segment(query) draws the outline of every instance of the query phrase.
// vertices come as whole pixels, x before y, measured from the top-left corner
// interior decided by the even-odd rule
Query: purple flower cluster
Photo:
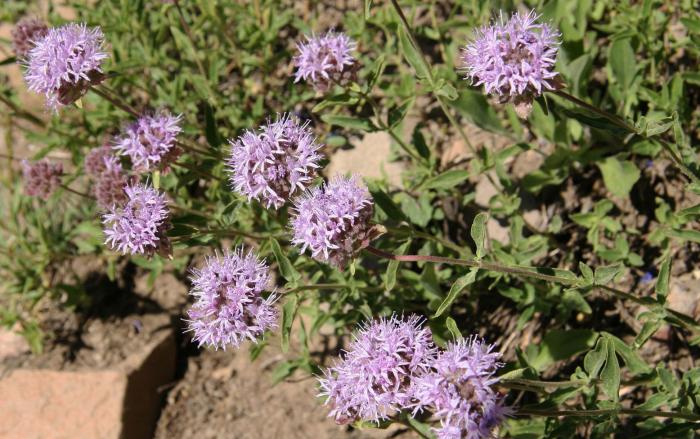
[[[27,57],[25,77],[30,90],[45,95],[47,106],[56,110],[62,106],[70,104],[74,102],[85,94],[91,85],[100,83],[104,78],[101,68],[102,63],[107,56],[102,47],[103,41],[103,34],[99,27],[88,28],[83,24],[68,24],[58,28],[51,28],[43,39],[39,40],[29,52]]]
[[[111,146],[106,145],[101,147],[92,149],[86,156],[84,166],[87,175],[94,179],[93,192],[99,206],[104,209],[108,209],[114,206],[126,203],[127,199],[125,189],[133,180],[126,175],[118,158],[113,155]]]
[[[331,88],[334,82],[342,83],[351,78],[355,73],[355,59],[351,53],[356,47],[356,42],[344,34],[331,31],[322,36],[306,37],[306,42],[297,43],[298,54],[294,59],[294,64],[297,69],[294,82],[298,82],[302,79],[313,84],[316,90],[323,92]]]
[[[11,33],[12,41],[12,46],[17,58],[22,59],[26,57],[29,52],[39,40],[46,36],[48,32],[48,28],[45,22],[41,19],[30,17],[24,17],[16,24]]]
[[[302,124],[290,115],[281,115],[274,121],[261,126],[257,132],[249,130],[245,131],[235,142],[231,142],[232,150],[227,164],[231,174],[231,183],[234,189],[250,199],[257,199],[269,207],[279,208],[297,191],[304,191],[315,177],[322,155],[317,151],[322,147],[316,141],[307,123]]]
[[[133,164],[133,170],[140,172],[149,172],[156,169],[167,170],[169,164],[175,161],[182,151],[176,144],[177,137],[182,130],[180,126],[181,116],[174,116],[164,111],[158,114],[142,116],[125,128],[121,136],[116,139],[116,143],[114,147],[120,154],[129,156]]]
[[[463,50],[462,60],[468,76],[476,86],[484,85],[486,93],[502,96],[538,96],[546,89],[550,90],[555,89],[554,79],[558,75],[554,68],[559,45],[559,33],[546,24],[537,23],[538,16],[533,10],[525,14],[516,13],[506,22],[501,21],[477,30],[475,39]]]
[[[427,372],[436,350],[432,342],[432,335],[429,329],[422,327],[422,319],[413,315],[404,320],[396,316],[372,322],[360,328],[344,355],[343,359],[325,372],[325,376],[319,380],[322,391],[319,396],[327,396],[326,404],[330,405],[331,409],[329,416],[333,416],[338,424],[344,424],[358,420],[379,422],[398,412],[411,406],[413,402],[413,381],[419,376]]]
[[[296,200],[291,224],[293,233],[292,243],[301,247],[302,253],[308,248],[314,258],[341,268],[360,250],[368,244],[372,230],[370,222],[374,210],[372,198],[367,188],[359,178],[354,176],[349,178],[337,177],[322,187],[315,188]]]
[[[237,347],[246,339],[256,342],[266,330],[277,326],[278,313],[273,305],[277,298],[274,293],[265,298],[261,295],[270,286],[270,277],[268,268],[264,261],[260,261],[251,251],[244,255],[243,248],[231,252],[227,251],[221,256],[211,257],[207,259],[203,268],[193,270],[191,295],[195,298],[195,303],[188,312],[188,326],[199,346],[205,345],[225,349],[229,346]]]
[[[169,212],[165,195],[153,188],[141,184],[127,185],[124,189],[127,199],[126,203],[119,205],[113,205],[103,217],[104,232],[106,237],[105,243],[113,249],[125,254],[152,256],[156,253],[167,256],[172,252],[166,233],[170,227]]]
[[[57,188],[61,185],[61,178],[63,175],[63,166],[59,163],[53,163],[45,159],[31,163],[26,160],[22,162],[24,186],[25,193],[30,196],[36,196],[46,200],[53,192]]]
[[[502,354],[493,351],[494,346],[485,344],[477,335],[454,343],[449,343],[447,349],[439,353],[432,363],[429,372],[416,379],[415,384],[416,411],[428,408],[440,421],[441,427],[435,430],[439,439],[475,439],[492,437],[491,431],[501,423],[511,410],[503,405],[502,398],[490,387],[499,381],[494,375],[497,369],[503,366],[498,360]]]

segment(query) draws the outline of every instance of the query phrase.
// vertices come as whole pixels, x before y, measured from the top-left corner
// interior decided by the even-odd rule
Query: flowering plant
[[[0,81],[0,100],[12,128],[23,131],[39,149],[0,151],[9,171],[3,188],[0,236],[0,271],[8,281],[1,300],[8,324],[18,324],[41,345],[34,303],[68,295],[48,294],[66,286],[43,275],[71,258],[89,255],[111,273],[126,259],[151,270],[155,280],[165,269],[189,274],[189,305],[178,312],[182,332],[200,349],[236,349],[249,343],[260,349],[279,349],[285,358],[274,375],[282,381],[297,373],[316,376],[319,399],[337,424],[379,428],[395,422],[428,437],[467,438],[636,434],[652,437],[692,435],[700,418],[700,370],[692,365],[700,335],[697,309],[678,298],[679,283],[692,282],[697,259],[700,181],[697,153],[700,92],[697,13],[686,3],[673,10],[663,2],[644,2],[644,6],[551,2],[536,11],[521,3],[511,11],[492,10],[487,3],[370,2],[333,23],[266,1],[244,6],[218,2],[172,2],[85,2],[74,22],[11,12],[17,25],[0,66],[21,69],[26,85]],[[313,357],[307,345],[324,328],[346,341],[333,362]],[[22,87],[39,95],[48,108],[32,109]],[[79,310],[90,298],[84,291],[69,303]],[[360,152],[354,161],[342,163],[348,149]],[[361,149],[373,137],[385,140]]]

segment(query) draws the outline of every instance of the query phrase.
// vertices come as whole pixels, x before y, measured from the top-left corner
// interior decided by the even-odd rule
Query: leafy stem
[[[654,140],[660,143],[665,152],[676,166],[694,183],[700,183],[700,178],[684,164],[682,160],[675,152],[671,144],[662,139],[657,135],[650,136],[639,133],[636,128],[618,116],[610,113],[586,102],[562,90],[557,90],[552,93],[598,115],[603,117],[624,130],[649,140]]]
[[[631,408],[598,409],[590,410],[558,410],[536,409],[530,409],[525,407],[517,410],[517,414],[522,415],[527,415],[549,417],[579,417],[600,416],[613,415],[617,416],[621,415],[645,417],[655,417],[676,418],[694,421],[700,421],[700,415],[691,413],[687,413],[667,411],[644,410]]]
[[[366,250],[370,253],[383,258],[400,262],[423,262],[465,266],[522,277],[536,279],[568,286],[577,286],[581,281],[576,277],[567,277],[551,274],[554,270],[541,267],[529,267],[513,266],[473,259],[460,259],[428,255],[398,255],[381,250],[369,245]],[[613,287],[593,283],[589,287],[603,291],[616,298],[628,300],[641,305],[653,308],[661,306],[658,302],[650,298],[637,296]],[[670,322],[696,330],[700,329],[700,324],[691,317],[685,314],[669,309],[663,310],[675,318]]]

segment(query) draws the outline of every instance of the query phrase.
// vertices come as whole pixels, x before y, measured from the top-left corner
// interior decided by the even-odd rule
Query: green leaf
[[[429,439],[434,439],[435,437],[434,433],[430,425],[422,422],[418,420],[412,416],[407,416],[407,420],[411,427],[423,437]]]
[[[465,170],[449,170],[426,180],[422,185],[422,189],[450,189],[466,181],[469,177],[469,171]]]
[[[568,359],[574,355],[587,350],[592,346],[598,336],[597,332],[587,329],[580,329],[564,330],[556,329],[547,333],[540,344],[540,350],[534,359],[531,360],[531,365],[540,371],[544,369],[555,362]]]
[[[633,81],[636,73],[637,63],[629,38],[622,38],[614,41],[611,45],[609,51],[609,64],[615,79],[623,92],[627,92]]]
[[[325,99],[314,106],[311,111],[314,113],[318,113],[328,107],[333,107],[343,105],[348,105],[356,103],[358,99],[347,93],[343,93],[336,95],[330,96]]]
[[[669,253],[667,254],[662,263],[660,269],[655,288],[656,294],[665,301],[666,296],[668,295],[672,260]]]
[[[368,119],[362,119],[351,116],[327,114],[325,114],[320,117],[323,121],[331,125],[336,125],[344,128],[361,130],[367,132],[376,131],[377,127]]]
[[[370,18],[370,13],[372,2],[372,0],[364,0],[364,19],[367,20]]]
[[[470,234],[476,246],[476,260],[481,259],[485,254],[486,228],[486,222],[488,218],[488,214],[482,212],[477,214],[473,221],[470,231]]]
[[[449,83],[445,82],[440,84],[439,88],[435,91],[438,95],[446,97],[449,101],[453,101],[457,99],[459,95],[456,89]]]
[[[607,348],[607,356],[605,365],[601,373],[602,385],[603,391],[611,398],[615,401],[617,401],[619,397],[620,371],[619,363],[615,352],[615,348],[612,342],[606,342]]]
[[[584,358],[584,368],[590,378],[596,378],[598,375],[607,357],[608,351],[607,346],[609,342],[607,339],[600,337],[597,342],[594,349],[587,353]]]
[[[285,354],[288,350],[291,330],[298,307],[298,297],[295,295],[290,295],[286,301],[282,308],[282,323],[281,334],[282,332],[281,343],[282,350]]]
[[[397,107],[391,109],[388,114],[388,122],[390,127],[392,128],[401,123],[412,106],[414,102],[414,99],[409,99],[401,105]]]
[[[428,68],[417,49],[413,46],[403,27],[399,27],[399,40],[401,51],[408,63],[412,66],[416,73],[416,76],[420,79],[425,79],[430,78]]]
[[[583,277],[589,286],[590,285],[594,283],[594,275],[593,270],[584,263],[583,262],[579,262],[579,268]]]
[[[603,175],[604,182],[608,190],[615,195],[621,197],[627,197],[634,184],[638,181],[641,175],[640,171],[633,162],[625,160],[620,160],[614,157],[609,157],[598,165]]]
[[[460,293],[469,285],[475,281],[478,270],[478,268],[471,268],[467,274],[457,279],[453,284],[448,294],[435,312],[434,317],[439,317],[444,311],[448,309]]]
[[[270,238],[270,245],[273,252],[277,261],[279,268],[281,274],[288,282],[295,283],[301,278],[301,274],[295,269],[293,265],[287,257],[283,252],[277,240],[273,238]]]
[[[616,265],[603,266],[596,268],[594,278],[596,284],[601,285],[606,284],[610,282],[622,271],[624,267],[619,264],[614,264]]]
[[[670,230],[665,230],[665,234],[670,237],[688,241],[691,241],[700,243],[700,231],[685,229],[687,230],[683,230],[672,229]]]
[[[447,317],[445,323],[447,328],[452,336],[454,340],[458,340],[462,338],[463,338],[461,333],[455,321],[452,317]]]
[[[634,374],[640,374],[650,372],[651,368],[641,357],[638,352],[634,350],[626,344],[620,339],[606,332],[605,337],[611,341],[617,354],[621,356],[628,369]]]
[[[385,287],[386,292],[390,292],[395,286],[397,273],[400,263],[400,262],[395,260],[391,260],[387,266],[386,278]],[[396,250],[395,254],[401,255],[405,254],[411,243],[410,240],[403,244]]]
[[[500,119],[494,109],[490,106],[482,92],[466,89],[460,91],[458,98],[447,103],[455,108],[466,118],[479,127],[492,132],[503,133],[504,131]]]
[[[402,221],[407,220],[406,216],[391,198],[390,196],[380,189],[371,190],[372,197],[375,203],[386,215],[389,218],[396,221]]]

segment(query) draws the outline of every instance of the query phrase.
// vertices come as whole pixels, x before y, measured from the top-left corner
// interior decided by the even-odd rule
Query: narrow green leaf
[[[470,232],[470,234],[475,243],[476,247],[476,258],[481,259],[485,254],[486,228],[486,222],[488,218],[488,214],[482,212],[477,214],[473,221]]]
[[[471,268],[469,272],[456,280],[453,284],[448,294],[435,312],[434,317],[438,317],[447,309],[448,309],[460,293],[470,284],[474,283],[478,270],[477,268]]]
[[[601,337],[597,342],[594,349],[587,353],[584,358],[584,368],[590,378],[597,378],[598,375],[607,357],[607,347],[608,341]]]
[[[423,189],[450,189],[462,183],[468,179],[469,175],[469,171],[465,170],[450,170],[438,175],[430,178],[425,181],[422,186]]]
[[[271,237],[270,241],[270,245],[273,252],[277,261],[279,267],[280,273],[288,282],[294,283],[300,279],[301,277],[300,273],[296,270],[291,262],[283,252],[277,240]]]
[[[360,130],[368,132],[376,131],[376,127],[369,119],[362,119],[351,116],[327,114],[320,116],[323,121],[331,125],[335,125],[343,127],[343,128]]]
[[[420,79],[424,79],[429,78],[429,73],[428,68],[425,63],[420,54],[411,42],[404,29],[400,26],[399,31],[399,40],[401,51],[408,63],[412,66],[416,73],[416,76]]]
[[[385,285],[385,289],[388,293],[395,287],[396,283],[396,278],[398,269],[400,264],[399,261],[392,260],[387,264],[386,280]],[[396,254],[403,255],[407,250],[411,243],[410,240],[403,244],[396,250]]]
[[[298,304],[298,297],[295,295],[290,295],[286,301],[282,308],[281,348],[285,354],[288,350],[291,330],[297,310]]]
[[[615,352],[615,348],[612,342],[609,341],[606,343],[607,347],[607,357],[605,365],[601,373],[602,385],[603,391],[611,398],[615,401],[617,401],[619,397],[620,375],[620,369],[618,360]]]
[[[655,289],[657,296],[661,298],[665,301],[666,296],[668,295],[671,269],[672,260],[670,254],[667,254],[662,263],[660,269],[656,284]]]
[[[587,283],[589,285],[593,283],[594,281],[594,275],[593,270],[584,263],[583,262],[579,262],[579,268],[583,277]]]
[[[631,45],[631,40],[628,38],[623,38],[613,41],[609,50],[609,64],[615,79],[623,92],[627,92],[633,81],[636,73],[637,64],[634,52]]]
[[[445,323],[447,328],[451,334],[454,340],[458,340],[462,338],[463,338],[461,333],[455,321],[452,317],[447,317]]]

